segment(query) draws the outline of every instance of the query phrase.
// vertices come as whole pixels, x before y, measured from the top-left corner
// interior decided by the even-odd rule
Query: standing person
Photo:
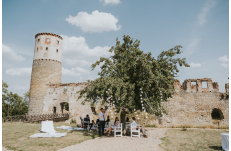
[[[110,116],[107,116],[107,118],[106,122],[108,122],[109,124],[110,120]]]
[[[105,121],[105,115],[104,110],[105,109],[101,108],[101,112],[99,114],[99,124],[100,122],[99,127],[99,136],[100,136],[104,135],[104,131]],[[101,133],[102,130],[102,135]]]
[[[144,137],[147,138],[147,137],[144,127],[139,125],[135,120],[136,120],[135,117],[132,117],[133,120],[132,125],[133,123],[133,128],[139,128],[140,127],[141,132],[142,132]]]
[[[25,114],[25,118],[24,121],[27,121],[28,120],[28,116],[26,112]]]

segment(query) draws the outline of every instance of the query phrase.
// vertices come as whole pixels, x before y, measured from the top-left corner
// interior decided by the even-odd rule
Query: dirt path
[[[162,151],[163,149],[159,147],[159,144],[161,144],[161,142],[160,138],[164,137],[166,130],[167,129],[159,129],[155,128],[157,129],[147,129],[148,138],[144,138],[142,137],[138,138],[136,137],[132,137],[132,138],[128,136],[118,137],[114,138],[113,136],[109,137],[105,137],[105,136],[90,140],[82,142],[82,143],[70,146],[59,150],[60,151],[78,151],[99,151],[97,150],[104,151],[125,151],[129,150],[146,151]]]

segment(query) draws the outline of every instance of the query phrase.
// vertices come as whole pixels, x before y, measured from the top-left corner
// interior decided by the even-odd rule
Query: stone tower
[[[35,45],[33,62],[32,69],[30,88],[30,95],[29,102],[28,115],[32,115],[43,114],[44,100],[45,97],[47,92],[46,84],[53,83],[61,83],[62,75],[62,37],[58,35],[50,33],[39,33],[35,35]]]

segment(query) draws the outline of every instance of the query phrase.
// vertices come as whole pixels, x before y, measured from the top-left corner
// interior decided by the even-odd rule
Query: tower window
[[[57,39],[57,44],[59,44],[59,41]]]
[[[47,38],[47,42],[50,42],[49,38]]]
[[[46,47],[46,50],[48,50],[48,47]]]
[[[38,42],[40,42],[40,39],[38,39]]]
[[[58,49],[56,49],[57,54],[58,53]]]

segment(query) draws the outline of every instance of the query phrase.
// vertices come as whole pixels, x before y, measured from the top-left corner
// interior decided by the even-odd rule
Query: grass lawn
[[[182,131],[182,129],[167,129],[166,133],[164,138],[161,138],[162,142],[161,146],[164,150],[169,151],[217,151],[219,150],[222,151],[221,138],[220,134],[223,133],[229,133],[229,130],[211,129],[187,129],[186,131]]]
[[[41,127],[41,124],[19,123],[2,123],[2,146],[7,148],[11,150],[17,150],[40,151],[49,151],[56,150],[69,146],[80,143],[86,140],[92,139],[98,137],[98,134],[94,131],[89,132],[87,131],[67,131],[59,129],[54,129],[59,133],[67,133],[66,136],[58,138],[30,138],[28,137],[36,133],[40,133],[39,131]],[[60,123],[54,123],[54,127],[55,127],[63,125],[67,125],[68,124]],[[69,125],[71,126],[75,126],[76,128],[76,125]]]

